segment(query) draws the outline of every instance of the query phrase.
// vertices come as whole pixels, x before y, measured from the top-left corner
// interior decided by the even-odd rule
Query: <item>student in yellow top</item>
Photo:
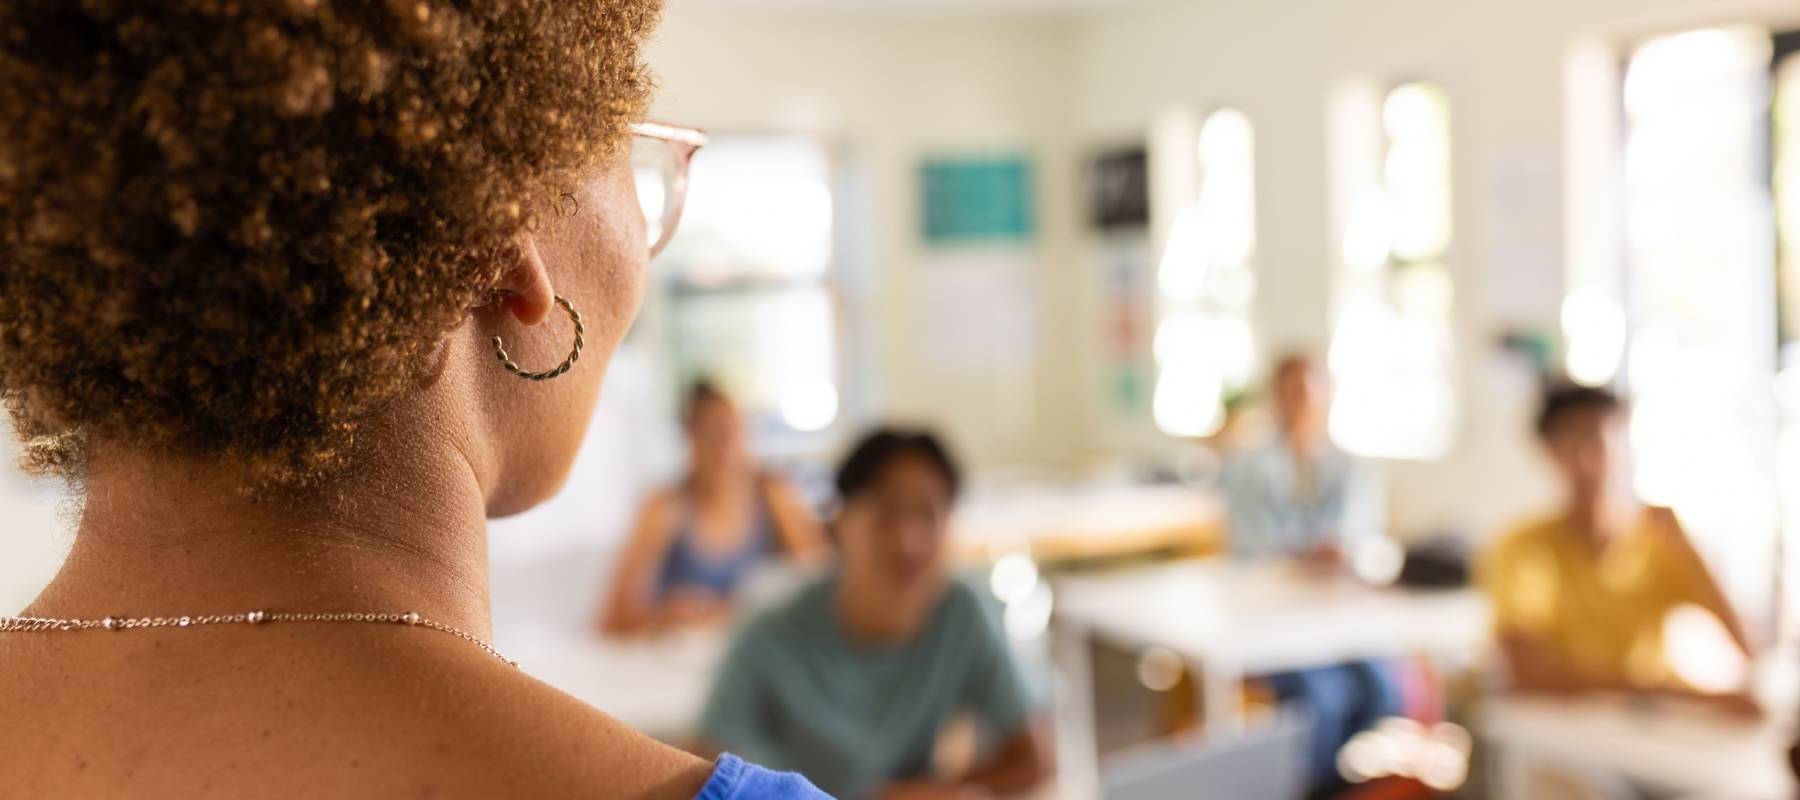
[[[1557,514],[1524,526],[1501,539],[1483,561],[1480,579],[1494,606],[1500,643],[1517,690],[1564,693],[1603,690],[1698,694],[1672,673],[1664,656],[1663,629],[1671,612],[1688,606],[1713,614],[1746,657],[1750,651],[1738,619],[1670,509],[1643,506],[1631,490],[1625,407],[1615,395],[1599,388],[1566,388],[1549,392],[1536,423],[1539,437],[1562,480],[1567,496]],[[1731,705],[1743,705],[1741,696],[1728,696]]]

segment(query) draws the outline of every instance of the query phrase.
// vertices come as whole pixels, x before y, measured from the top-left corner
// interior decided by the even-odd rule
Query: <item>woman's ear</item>
[[[544,262],[533,235],[522,231],[515,240],[517,260],[508,267],[502,275],[497,288],[502,296],[506,308],[522,325],[531,326],[543,323],[551,312],[555,299],[555,294]]]

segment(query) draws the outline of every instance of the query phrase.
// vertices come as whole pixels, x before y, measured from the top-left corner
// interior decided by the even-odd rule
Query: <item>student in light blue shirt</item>
[[[1048,772],[1047,748],[1032,694],[997,619],[975,589],[949,576],[943,557],[948,518],[958,486],[958,471],[939,443],[928,433],[888,430],[869,436],[850,454],[837,479],[844,505],[834,527],[843,555],[838,570],[745,625],[731,647],[703,712],[699,730],[710,747],[729,749],[774,768],[799,771],[823,789],[844,798],[952,798],[977,793],[1010,794],[1028,790]],[[967,774],[944,777],[933,768],[934,745],[948,722],[967,716],[976,719],[990,744]]]
[[[1271,379],[1278,422],[1278,434],[1231,457],[1224,476],[1233,557],[1249,559],[1276,557],[1302,558],[1327,564],[1339,563],[1361,543],[1384,535],[1385,515],[1383,488],[1369,465],[1335,447],[1327,434],[1325,380],[1317,364],[1305,355],[1290,355],[1279,362]]]
[[[1279,430],[1269,443],[1243,451],[1228,462],[1224,478],[1232,556],[1245,559],[1285,558],[1312,564],[1324,571],[1340,569],[1361,543],[1383,535],[1384,498],[1367,465],[1334,447],[1328,438],[1325,378],[1317,362],[1305,354],[1293,354],[1280,359],[1270,380]],[[1330,790],[1339,784],[1336,753],[1349,738],[1384,717],[1400,713],[1400,691],[1388,668],[1372,662],[1354,662],[1274,675],[1275,692],[1285,701],[1296,703],[1310,715],[1313,727],[1308,770],[1315,789]]]

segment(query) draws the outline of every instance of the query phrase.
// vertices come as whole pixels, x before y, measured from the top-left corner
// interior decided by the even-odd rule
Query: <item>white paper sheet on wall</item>
[[[1487,188],[1482,204],[1483,240],[1480,294],[1470,299],[1485,306],[1485,313],[1489,318],[1507,321],[1527,321],[1553,318],[1562,301],[1560,242],[1560,177],[1554,159],[1544,153],[1521,151],[1500,157],[1486,176]]]
[[[1031,368],[1035,358],[1035,284],[1030,253],[1002,250],[930,256],[914,277],[915,329],[920,337],[921,352],[931,368],[973,372],[985,370]]]

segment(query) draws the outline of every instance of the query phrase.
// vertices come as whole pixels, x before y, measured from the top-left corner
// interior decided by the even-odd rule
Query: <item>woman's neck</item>
[[[66,617],[199,615],[257,610],[305,612],[414,612],[487,638],[490,630],[484,495],[477,472],[451,441],[415,444],[386,461],[359,465],[358,476],[329,488],[330,503],[275,501],[237,490],[232,473],[209,461],[104,450],[95,459],[73,548],[61,571],[27,611],[31,615]]]
[[[1309,417],[1304,419],[1285,421],[1281,430],[1281,438],[1296,461],[1309,462],[1315,459],[1324,449],[1326,436],[1322,426]]]

